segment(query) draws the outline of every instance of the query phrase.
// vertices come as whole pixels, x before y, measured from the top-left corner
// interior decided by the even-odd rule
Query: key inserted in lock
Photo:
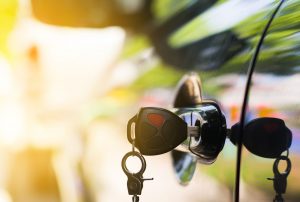
[[[148,107],[144,108],[141,108],[138,114],[131,119],[128,123],[127,128],[127,137],[130,143],[134,141],[131,137],[135,137],[135,145],[143,155],[157,155],[165,153],[170,151],[176,147],[184,141],[187,137],[187,124],[179,117],[175,114],[165,109],[152,107]],[[134,130],[131,129],[134,123]],[[132,134],[133,131],[136,134]]]
[[[188,126],[184,120],[174,113],[165,109],[152,107],[147,107],[145,108],[141,108],[140,112],[129,121],[127,127],[128,139],[130,143],[134,142],[133,137],[135,137],[135,145],[140,151],[144,155],[157,155],[165,153],[171,151],[179,145],[184,141],[190,136],[195,137],[200,137],[199,126]]]

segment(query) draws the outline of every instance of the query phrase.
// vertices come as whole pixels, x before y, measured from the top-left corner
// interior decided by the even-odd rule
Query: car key
[[[172,150],[188,138],[188,133],[192,133],[196,136],[198,131],[196,127],[188,127],[186,122],[179,117],[175,114],[167,110],[162,108],[150,107],[146,107],[140,109],[139,113],[129,120],[127,127],[127,137],[130,143],[134,143],[132,142],[135,141],[135,145],[143,155],[157,155],[162,154],[168,152]]]

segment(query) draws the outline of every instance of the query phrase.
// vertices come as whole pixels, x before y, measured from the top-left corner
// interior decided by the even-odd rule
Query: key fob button
[[[164,145],[164,141],[161,136],[157,136],[153,138],[152,138],[148,141],[145,143],[148,145],[149,149],[158,149],[162,146]]]
[[[144,144],[148,146],[147,147],[146,149],[145,147],[143,152],[147,153],[147,155],[154,155],[158,152],[166,152],[168,151],[164,151],[161,149],[162,147],[165,148],[164,141],[161,136],[157,136],[149,140]]]
[[[145,142],[152,138],[156,135],[158,131],[157,128],[156,128],[151,125],[147,123],[143,122],[141,125],[140,131],[141,136],[140,140],[141,142]]]
[[[153,113],[151,113],[147,115],[147,118],[150,124],[158,128],[162,127],[165,121],[165,118],[161,115]]]
[[[163,135],[165,139],[166,138],[170,140],[170,142],[173,142],[175,131],[176,133],[175,126],[170,122],[172,121],[166,121],[166,122],[162,128],[162,137]]]
[[[169,147],[173,149],[175,147],[181,143],[186,139],[186,136],[184,135],[177,135],[180,134],[186,134],[187,126],[185,123],[186,122],[178,122],[170,120],[168,120],[164,125],[162,129],[162,136],[166,139],[168,139]]]

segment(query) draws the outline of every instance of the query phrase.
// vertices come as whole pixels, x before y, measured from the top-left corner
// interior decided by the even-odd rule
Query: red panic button
[[[151,113],[147,115],[147,118],[148,120],[152,125],[157,127],[158,128],[162,127],[163,123],[164,125],[165,119],[162,115],[153,113]]]

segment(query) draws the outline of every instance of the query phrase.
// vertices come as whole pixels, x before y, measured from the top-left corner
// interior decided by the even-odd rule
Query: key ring
[[[140,153],[135,151],[131,151],[126,154],[125,155],[122,160],[122,166],[123,172],[127,175],[128,179],[127,182],[128,194],[133,196],[132,200],[135,202],[138,202],[139,200],[138,194],[140,196],[143,188],[143,182],[146,180],[153,180],[153,178],[149,179],[151,178],[147,179],[143,178],[143,174],[146,168],[146,162],[144,158]],[[140,170],[136,173],[133,173],[129,171],[127,167],[126,162],[129,156],[135,156],[139,158],[141,162],[142,165]]]
[[[273,171],[275,175],[282,175],[286,176],[289,175],[289,174],[291,170],[291,163],[290,159],[286,156],[282,156],[278,157],[275,161],[273,165]],[[282,160],[286,161],[287,165],[287,166],[284,172],[282,173],[281,174],[278,168],[279,164],[279,162]]]
[[[124,173],[128,176],[128,175],[132,175],[133,173],[129,171],[126,165],[126,163],[127,159],[131,156],[135,156],[138,157],[141,162],[142,165],[140,171],[139,171],[136,173],[133,174],[143,174],[145,171],[146,167],[146,163],[145,159],[139,152],[135,151],[131,151],[126,154],[125,155],[122,160],[122,168]]]
[[[284,200],[282,196],[286,191],[287,185],[287,178],[291,170],[291,162],[288,156],[282,156],[284,155],[277,157],[273,165],[273,168],[274,178],[266,178],[269,180],[273,180],[273,186],[276,193],[275,197],[273,201],[276,202],[283,202]],[[286,167],[284,171],[282,172],[279,171],[279,163],[281,160],[286,161]]]

